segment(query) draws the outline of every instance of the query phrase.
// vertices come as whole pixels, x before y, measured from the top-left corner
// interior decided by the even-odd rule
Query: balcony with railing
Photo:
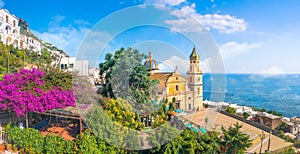
[[[11,26],[13,26],[13,22],[10,20],[9,19],[8,24]]]
[[[164,92],[160,92],[156,94],[160,97],[168,97],[175,96],[173,97],[183,95],[193,94],[193,91],[175,91],[175,92],[167,94]]]
[[[12,36],[13,33],[9,30],[6,30],[6,34],[10,36]]]
[[[13,35],[12,36],[17,39],[21,38],[19,37],[21,36],[17,33],[13,33]]]

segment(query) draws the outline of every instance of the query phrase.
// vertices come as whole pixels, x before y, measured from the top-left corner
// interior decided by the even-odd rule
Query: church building
[[[187,78],[186,78],[178,72],[177,68],[172,72],[159,72],[157,61],[152,57],[152,53],[150,51],[148,58],[144,63],[146,67],[150,70],[151,74],[151,78],[159,81],[159,84],[157,86],[157,91],[156,93],[158,97],[157,100],[159,102],[163,99],[167,99],[170,103],[174,97],[175,99],[175,109],[179,109],[185,111],[194,111],[203,108],[203,89],[202,78],[203,74],[200,68],[200,57],[196,50],[196,48],[194,47],[189,57],[190,61],[190,66],[188,71],[187,69]]]

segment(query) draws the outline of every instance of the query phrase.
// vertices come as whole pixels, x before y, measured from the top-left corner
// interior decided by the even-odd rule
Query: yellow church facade
[[[203,74],[200,68],[200,57],[195,48],[194,47],[190,56],[190,66],[188,71],[187,69],[187,78],[180,74],[177,69],[172,72],[159,72],[158,63],[152,58],[152,54],[150,51],[148,58],[145,63],[145,65],[151,72],[151,78],[159,81],[156,93],[158,97],[157,100],[160,101],[166,98],[170,103],[175,97],[175,109],[179,109],[185,111],[194,111],[203,108],[203,89],[202,78]]]

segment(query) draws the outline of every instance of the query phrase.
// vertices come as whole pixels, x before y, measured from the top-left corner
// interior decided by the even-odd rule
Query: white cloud
[[[145,0],[144,3],[147,4],[161,4],[165,5],[176,6],[184,2],[186,2],[186,0]]]
[[[271,75],[277,75],[284,74],[284,71],[277,67],[277,66],[273,66],[269,68],[261,71],[262,74]]]
[[[188,59],[184,59],[180,57],[176,56],[172,56],[172,57],[166,60],[162,63],[159,63],[159,71],[164,72],[169,72],[174,71],[176,67],[180,73],[184,74],[188,71],[189,67],[189,61]],[[200,67],[203,72],[208,72],[208,68],[206,63],[201,61],[200,63]]]
[[[226,42],[228,43],[222,44],[219,48],[220,54],[222,55],[223,59],[229,59],[246,53],[253,49],[260,48],[262,47],[262,43],[256,43],[250,44],[243,42],[245,43],[230,42]]]
[[[246,24],[244,20],[244,19],[229,15],[222,15],[217,13],[215,14],[206,14],[202,15],[198,13],[197,12],[195,8],[195,3],[194,3],[190,5],[186,5],[180,8],[180,10],[175,10],[171,12],[171,15],[173,15],[179,18],[179,19],[170,20],[166,20],[165,23],[171,26],[173,30],[181,31],[182,32],[200,32],[204,29],[202,28],[198,28],[202,26],[208,30],[214,29],[219,31],[221,33],[231,33],[241,31],[245,31],[246,29]]]
[[[169,25],[171,25],[171,30],[173,31],[184,32],[201,33],[199,32],[203,31],[203,27],[200,25],[199,24],[199,23],[194,20],[196,19],[190,18],[183,18],[185,19],[171,20],[166,20],[165,23]]]
[[[0,0],[0,8],[3,8],[5,4],[3,0]]]
[[[180,18],[181,17],[187,17],[185,16],[196,14],[195,6],[196,7],[195,3],[194,2],[192,5],[186,5],[181,7],[180,9],[171,11],[170,14]]]
[[[36,36],[45,41],[53,44],[67,53],[74,56],[76,53],[86,33],[90,31],[89,24],[88,22],[80,20],[75,21],[73,25],[62,26],[61,23],[65,18],[65,17],[58,15],[49,23],[49,26],[48,31],[44,32],[39,32],[34,30],[32,31]]]

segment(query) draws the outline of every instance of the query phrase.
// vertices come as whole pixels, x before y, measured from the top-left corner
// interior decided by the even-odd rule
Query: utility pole
[[[262,130],[261,139],[261,144],[259,154],[261,154],[263,142],[265,136],[263,131]]]
[[[25,49],[23,49],[23,68],[25,68]]]
[[[271,129],[269,134],[268,147],[266,151],[266,152],[270,153],[270,144],[272,133],[272,129]]]
[[[10,51],[7,47],[7,46],[6,44],[6,49],[8,53],[7,62],[7,73],[10,72],[9,69],[9,61],[10,55]]]

